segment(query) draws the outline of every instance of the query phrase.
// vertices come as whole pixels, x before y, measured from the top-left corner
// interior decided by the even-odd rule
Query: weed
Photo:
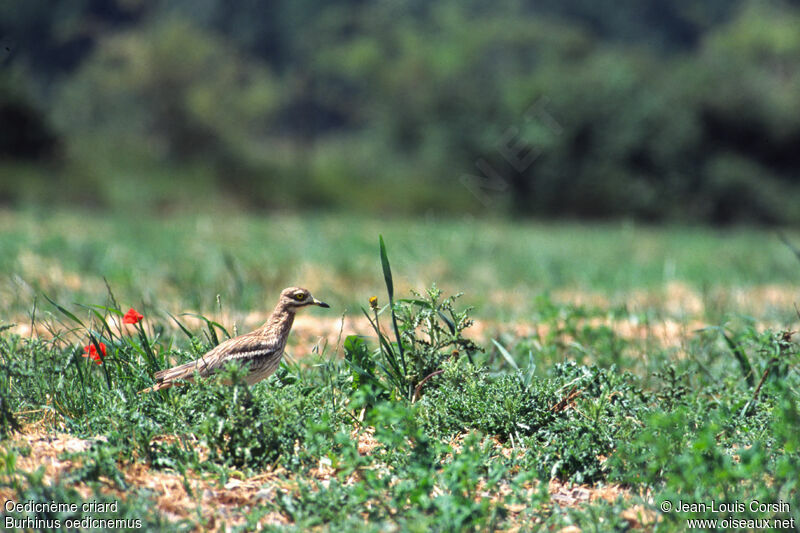
[[[224,465],[236,467],[261,468],[270,464],[279,463],[285,466],[298,466],[310,459],[296,449],[298,440],[305,440],[307,424],[320,419],[324,405],[320,405],[321,390],[307,389],[299,382],[284,387],[254,390],[244,382],[245,370],[232,363],[220,375],[218,379],[201,381],[187,395],[187,404],[203,407],[188,414],[193,432],[210,450],[210,459]]]
[[[365,340],[352,335],[344,341],[345,359],[353,371],[353,382],[356,390],[363,384],[368,384],[392,398],[413,401],[418,399],[428,381],[443,372],[442,365],[448,359],[458,359],[463,353],[472,361],[472,354],[481,350],[476,344],[462,335],[463,331],[473,324],[469,317],[470,309],[456,310],[453,305],[459,295],[442,298],[442,292],[434,286],[423,295],[412,290],[412,298],[395,301],[392,275],[384,242],[381,236],[380,243],[381,260],[389,301],[388,308],[395,340],[391,341],[381,328],[376,297],[370,299],[373,317],[362,307],[363,312],[376,334],[378,346],[371,355]]]

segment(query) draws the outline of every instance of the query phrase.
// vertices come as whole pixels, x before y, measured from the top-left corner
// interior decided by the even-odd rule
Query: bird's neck
[[[279,334],[288,333],[292,326],[295,315],[295,309],[281,304],[279,303],[273,311],[267,322],[260,328],[265,331],[279,332]]]

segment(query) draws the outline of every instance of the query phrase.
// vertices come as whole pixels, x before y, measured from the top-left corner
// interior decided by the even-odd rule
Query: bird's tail
[[[157,383],[153,386],[139,391],[139,394],[151,392],[169,388],[179,384],[178,381],[183,380],[192,381],[194,372],[197,367],[197,362],[193,361],[172,368],[156,372],[153,376]]]

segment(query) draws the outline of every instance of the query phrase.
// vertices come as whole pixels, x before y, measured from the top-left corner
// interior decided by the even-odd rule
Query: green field
[[[118,503],[114,513],[90,510],[35,515],[42,520],[137,518],[149,529],[273,528],[335,530],[451,531],[504,529],[555,530],[573,524],[584,530],[685,531],[691,518],[769,520],[773,530],[800,518],[800,396],[800,358],[795,335],[800,261],[774,231],[685,227],[652,228],[631,223],[587,224],[465,219],[389,219],[321,213],[310,215],[169,214],[159,218],[80,212],[0,211],[0,500]],[[225,370],[234,387],[213,380],[152,394],[136,394],[152,384],[153,372],[197,357],[236,327],[250,326],[248,312],[266,313],[286,285],[304,285],[333,308],[308,313],[323,326],[343,315],[365,323],[369,296],[378,295],[382,344],[374,330],[358,340],[344,325],[338,342],[289,344],[294,355],[270,380],[247,388],[237,367]],[[377,236],[385,238],[394,283],[400,342],[394,332]],[[663,510],[681,499],[684,503],[743,502],[747,508],[730,513]],[[102,365],[80,356],[92,340],[109,348]],[[140,327],[120,325],[120,316],[132,306],[146,316]],[[191,321],[186,312],[200,313],[221,325]],[[752,500],[786,507],[750,510]],[[19,520],[34,516],[15,510],[9,514]],[[464,292],[450,307],[446,296]],[[434,283],[445,294],[425,293]],[[407,301],[413,288],[422,296]]]
[[[769,285],[796,286],[800,283],[798,260],[773,231],[738,229],[716,230],[699,227],[651,228],[631,223],[596,224],[516,222],[469,219],[387,219],[321,214],[258,217],[234,214],[138,217],[130,213],[112,216],[83,212],[0,212],[0,291],[0,313],[9,316],[30,312],[34,295],[42,292],[59,301],[98,302],[106,297],[105,277],[119,299],[147,307],[212,312],[217,308],[217,294],[229,309],[265,309],[284,285],[303,284],[336,303],[337,309],[354,312],[382,287],[379,265],[375,261],[378,234],[382,234],[392,249],[399,290],[422,289],[434,283],[450,292],[464,292],[464,302],[476,307],[477,317],[526,319],[539,295],[564,291],[586,291],[601,294],[615,304],[624,304],[630,292],[642,290],[663,294],[670,282],[682,282],[704,299],[735,290]],[[774,309],[775,317],[791,318],[791,309]],[[753,301],[753,308],[763,307],[762,302]]]

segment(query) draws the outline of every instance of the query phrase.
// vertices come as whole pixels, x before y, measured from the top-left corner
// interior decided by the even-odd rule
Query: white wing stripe
[[[226,358],[233,358],[237,359],[244,358],[249,358],[263,356],[267,356],[275,353],[277,351],[273,349],[265,349],[263,350],[258,350],[238,352],[234,352],[227,354]]]

